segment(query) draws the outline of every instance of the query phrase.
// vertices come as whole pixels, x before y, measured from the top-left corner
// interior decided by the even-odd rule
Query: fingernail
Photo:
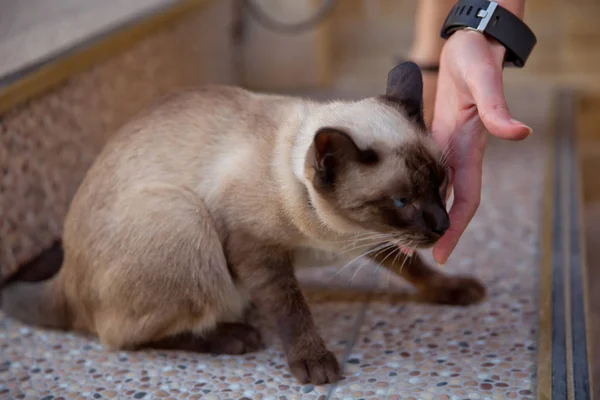
[[[512,119],[510,120],[511,124],[520,126],[526,128],[528,131],[528,135],[529,135],[533,132],[532,128],[528,126],[521,122],[514,119]]]
[[[446,264],[444,263],[439,263],[438,265],[442,268],[444,268]]]

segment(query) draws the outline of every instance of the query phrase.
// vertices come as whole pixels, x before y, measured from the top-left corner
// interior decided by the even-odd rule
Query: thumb
[[[510,140],[523,140],[531,134],[532,129],[523,123],[512,118],[509,111],[505,97],[503,86],[502,71],[500,67],[495,65],[491,58],[485,57],[475,61],[467,79],[467,84],[471,92],[481,120],[488,131],[492,134],[500,138]]]

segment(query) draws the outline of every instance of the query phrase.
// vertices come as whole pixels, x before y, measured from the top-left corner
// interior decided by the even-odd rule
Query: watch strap
[[[460,29],[472,29],[486,34],[494,38],[506,48],[506,61],[518,67],[523,67],[537,42],[537,38],[531,29],[518,17],[494,1],[482,0],[460,0],[451,9],[446,19],[441,32],[442,38],[447,39],[456,31]]]

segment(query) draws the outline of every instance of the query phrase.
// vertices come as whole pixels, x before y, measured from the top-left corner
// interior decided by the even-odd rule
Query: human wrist
[[[490,52],[492,56],[492,60],[495,65],[501,68],[503,66],[506,53],[506,48],[494,38],[482,34],[482,33],[472,30],[466,29],[462,29],[455,32],[447,41],[448,43],[453,42],[460,42],[464,43],[473,40],[481,40],[482,36],[486,40],[489,46]]]
[[[519,68],[523,67],[537,42],[535,35],[523,19],[524,11],[524,0],[458,0],[449,12],[441,30],[441,37],[447,40],[460,31],[467,30],[476,31],[483,34],[487,38],[492,38],[496,40],[488,40],[490,44],[498,42],[504,47],[504,51],[492,49],[493,54],[502,54],[504,60],[507,65],[513,65]]]

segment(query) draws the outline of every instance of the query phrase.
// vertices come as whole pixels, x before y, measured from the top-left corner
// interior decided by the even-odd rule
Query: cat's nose
[[[431,231],[437,235],[441,236],[448,230],[450,226],[450,222],[449,217],[445,209],[440,206],[431,206],[423,210],[423,218],[427,226]]]
[[[450,221],[448,215],[444,213],[443,217],[437,220],[437,224],[432,229],[435,233],[441,236],[449,229],[450,225]]]

